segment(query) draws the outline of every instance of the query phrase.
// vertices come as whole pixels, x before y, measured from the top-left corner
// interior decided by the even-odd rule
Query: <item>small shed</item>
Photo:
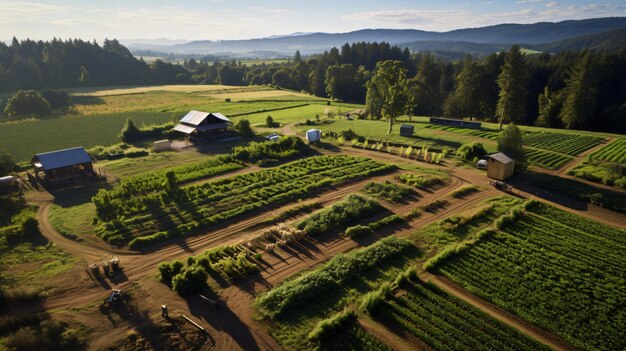
[[[35,155],[31,161],[34,168],[35,174],[38,180],[47,183],[57,184],[64,183],[69,183],[81,179],[97,177],[94,171],[91,158],[83,147],[72,148],[43,153]]]
[[[309,129],[311,130],[307,130],[306,135],[307,141],[310,142],[315,142],[320,140],[321,138],[321,130],[317,129]]]
[[[404,124],[400,126],[400,135],[403,136],[408,137],[412,137],[414,132],[414,126],[412,125]]]
[[[157,152],[168,151],[172,150],[172,148],[170,140],[166,139],[162,140],[159,140],[154,142],[153,145],[153,151]]]
[[[14,176],[12,175],[7,175],[9,176],[0,177],[0,194],[10,194],[15,192],[19,190],[19,183],[18,179]]]
[[[191,139],[201,139],[205,140],[214,139],[224,134],[232,124],[229,118],[220,113],[211,113],[192,110],[183,117],[173,130],[184,134]]]
[[[514,174],[515,166],[515,161],[502,152],[488,155],[487,175],[490,178],[503,181],[505,180]]]

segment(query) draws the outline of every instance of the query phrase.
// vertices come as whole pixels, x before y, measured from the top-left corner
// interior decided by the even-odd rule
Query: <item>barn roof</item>
[[[172,129],[175,131],[181,132],[186,134],[190,134],[197,128],[179,123]]]
[[[214,117],[225,122],[231,122],[227,117],[220,113],[211,113],[193,110],[192,110],[179,121],[182,123],[190,125],[197,126],[203,122],[207,118],[210,116]]]
[[[69,166],[93,162],[83,147],[77,147],[38,154],[34,156],[43,169],[50,170]]]
[[[513,162],[515,161],[509,157],[505,154],[501,152],[490,155],[489,156],[489,157],[495,160],[504,164],[507,164]]]

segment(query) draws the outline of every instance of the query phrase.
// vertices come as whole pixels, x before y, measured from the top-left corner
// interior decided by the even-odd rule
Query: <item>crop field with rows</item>
[[[462,128],[451,127],[447,126],[435,125],[428,125],[427,128],[442,130],[456,133],[465,135],[469,135],[494,140],[496,140],[498,136],[498,131],[494,130],[481,130]]]
[[[101,237],[111,242],[128,243],[132,248],[189,234],[200,227],[218,223],[229,218],[273,205],[303,198],[312,191],[327,185],[340,183],[349,179],[392,170],[394,166],[384,164],[365,158],[357,158],[345,156],[319,156],[296,161],[279,167],[186,187],[180,187],[176,184],[167,184],[167,178],[163,179],[164,185],[162,189],[151,191],[141,190],[141,185],[133,185],[134,191],[141,195],[129,196],[121,189],[101,190],[93,199],[99,221],[98,230]]]
[[[572,161],[573,157],[558,153],[542,150],[537,149],[525,148],[525,157],[528,162],[533,165],[544,168],[551,169],[559,169],[564,165]]]
[[[465,286],[468,290],[493,302],[538,326],[562,336],[577,347],[590,350],[623,350],[626,346],[626,283],[624,271],[626,264],[626,231],[598,223],[543,204],[537,204],[516,220],[504,226],[490,237],[453,257],[440,267],[440,272]]]
[[[620,164],[626,164],[626,139],[617,139],[592,154],[590,158],[608,162]]]
[[[524,145],[574,156],[595,146],[601,143],[604,139],[600,137],[584,135],[548,133],[526,133],[523,138]]]
[[[416,283],[408,282],[401,293],[386,298],[374,315],[381,316],[382,320],[391,324],[390,329],[401,331],[401,335],[406,333],[419,339],[435,350],[548,350],[550,349],[509,326],[500,322],[460,300],[449,295],[432,284],[420,282]]]

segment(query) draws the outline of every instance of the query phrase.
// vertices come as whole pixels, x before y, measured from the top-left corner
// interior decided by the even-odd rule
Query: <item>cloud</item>
[[[517,3],[515,4],[526,4],[539,3],[545,1],[543,0],[519,0],[515,2]]]
[[[546,3],[546,7],[541,9],[527,8],[514,11],[480,13],[473,11],[452,9],[448,10],[429,10],[407,9],[372,11],[362,12],[341,16],[344,21],[363,22],[369,25],[375,25],[385,27],[393,26],[405,28],[413,28],[427,30],[442,31],[455,29],[476,27],[506,23],[533,23],[545,21],[553,22],[571,19],[577,19],[620,16],[626,16],[626,4],[596,3],[581,5],[560,6],[557,2]]]

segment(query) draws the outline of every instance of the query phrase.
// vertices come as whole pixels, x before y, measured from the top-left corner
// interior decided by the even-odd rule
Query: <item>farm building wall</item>
[[[481,122],[466,121],[458,119],[439,118],[435,117],[431,117],[429,121],[431,125],[432,124],[462,128],[473,129],[482,129],[482,125]]]
[[[490,158],[488,161],[487,172],[487,176],[490,178],[503,181],[513,175],[514,171],[515,164],[514,162],[506,163],[506,164]]]

